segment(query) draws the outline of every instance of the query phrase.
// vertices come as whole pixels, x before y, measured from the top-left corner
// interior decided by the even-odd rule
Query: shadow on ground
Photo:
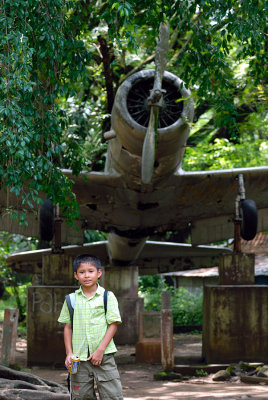
[[[198,399],[202,400],[215,399],[227,399],[231,400],[246,399],[268,399],[268,387],[263,385],[252,385],[241,383],[239,379],[229,382],[216,382],[212,381],[212,375],[197,378],[193,377],[184,381],[154,381],[153,374],[161,369],[161,365],[141,364],[135,364],[135,346],[118,346],[118,352],[116,357],[123,387],[124,399],[129,400],[137,399],[144,400],[153,400]],[[201,334],[183,334],[174,336],[175,359],[176,363],[186,364],[201,361]],[[30,372],[38,376],[61,384],[66,385],[67,373],[64,369],[41,368],[35,367],[31,369],[27,369],[26,361],[27,353],[27,342],[25,338],[18,338],[16,350],[16,361],[25,371]]]

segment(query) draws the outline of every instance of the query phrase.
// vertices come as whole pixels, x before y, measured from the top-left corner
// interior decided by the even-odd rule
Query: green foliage
[[[4,310],[7,308],[19,308],[19,317],[18,332],[25,334],[26,332],[26,314],[27,292],[27,287],[30,283],[18,286],[6,287],[6,291],[10,295],[0,300],[0,322],[2,322],[4,318]]]
[[[18,308],[19,312],[19,321],[24,321],[26,316],[26,288],[29,283],[23,285],[21,278],[11,268],[7,266],[6,260],[9,255],[14,252],[33,250],[37,249],[37,240],[32,238],[26,238],[21,235],[14,235],[4,232],[0,232],[0,282],[4,287],[6,292],[4,296],[3,295],[4,300],[0,300],[0,310],[2,310],[0,314],[0,321],[3,316],[3,309],[9,307]],[[25,281],[24,277],[23,281]]]
[[[195,375],[200,377],[204,377],[208,376],[208,372],[203,369],[196,369],[195,374]]]
[[[190,293],[187,289],[179,288],[173,292],[172,297],[172,304],[174,323],[176,325],[202,325],[202,316],[203,296],[202,294],[198,295],[194,295]]]
[[[5,300],[0,300],[0,321],[2,322],[4,318],[4,310],[7,308],[16,308],[17,306],[16,300],[14,296],[3,299]]]
[[[27,283],[22,285],[21,284],[16,286],[6,286],[6,290],[7,294],[6,299],[4,299],[1,303],[1,305],[0,309],[2,313],[1,315],[0,313],[0,320],[3,320],[4,310],[4,308],[18,308],[18,304],[17,297],[19,297],[19,298],[21,309],[19,309],[20,313],[20,318],[22,321],[22,316],[26,314],[26,308],[27,292],[27,288],[30,284],[30,282]]]
[[[165,285],[161,276],[158,275],[154,276],[143,276],[139,278],[139,295],[144,298],[144,306],[146,311],[161,311],[161,296],[163,290],[169,290],[171,293],[171,304],[173,315],[174,325],[202,325],[202,310],[203,298],[202,294],[198,295],[193,295],[187,290],[183,288],[174,289]]]
[[[0,100],[0,167],[1,185],[8,187],[11,193],[22,196],[22,210],[33,207],[35,203],[40,204],[40,191],[44,191],[47,197],[60,204],[64,213],[70,217],[77,215],[77,207],[74,196],[71,191],[71,183],[62,173],[58,167],[63,150],[61,142],[62,119],[56,101],[63,89],[65,76],[69,74],[72,68],[72,74],[77,73],[78,63],[71,65],[72,50],[79,51],[79,45],[70,31],[67,39],[68,22],[64,15],[68,4],[61,0],[41,2],[37,1],[7,0],[1,4],[0,12],[1,20],[1,39],[0,43],[1,55]],[[23,188],[26,184],[30,190],[26,193]],[[79,53],[75,56],[82,61]],[[8,212],[13,212],[11,207]]]
[[[139,276],[139,291],[143,293],[146,292],[155,291],[155,289],[160,289],[164,290],[165,286],[164,280],[162,276],[160,275],[145,275],[143,276]]]
[[[185,170],[219,169],[246,167],[253,167],[261,165],[268,165],[268,150],[267,141],[262,140],[260,139],[253,141],[236,144],[226,138],[220,139],[216,138],[212,143],[200,143],[194,148],[188,148],[185,155],[184,166]]]
[[[101,241],[103,241],[107,240],[107,234],[104,232],[96,230],[85,230],[85,241],[89,243]]]

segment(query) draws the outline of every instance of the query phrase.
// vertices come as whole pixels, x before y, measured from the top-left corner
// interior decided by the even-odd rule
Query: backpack
[[[75,303],[75,292],[72,293],[65,296],[66,300],[70,315],[71,320],[71,324],[73,328],[73,318]],[[108,296],[108,292],[109,291],[105,290],[104,295],[104,306],[105,316],[107,312],[107,304]]]

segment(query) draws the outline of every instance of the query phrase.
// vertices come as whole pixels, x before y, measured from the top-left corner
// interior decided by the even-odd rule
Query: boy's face
[[[85,262],[86,263],[81,263],[77,269],[77,272],[74,272],[74,277],[78,280],[82,287],[89,288],[94,287],[96,284],[98,279],[102,274],[102,272],[100,268],[98,271],[95,265],[91,263]]]

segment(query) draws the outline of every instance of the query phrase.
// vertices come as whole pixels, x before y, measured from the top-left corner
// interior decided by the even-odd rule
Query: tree
[[[145,67],[152,68],[158,28],[161,21],[169,20],[171,35],[168,69],[180,76],[191,89],[196,103],[196,119],[198,128],[190,140],[191,147],[187,149],[185,168],[194,168],[201,152],[201,143],[205,137],[208,155],[197,164],[198,168],[219,166],[208,158],[211,153],[215,159],[215,146],[222,149],[224,144],[228,149],[250,143],[253,159],[258,154],[267,154],[265,143],[268,129],[264,128],[265,72],[263,66],[267,64],[267,34],[265,26],[268,5],[263,0],[210,0],[169,0],[152,2],[148,0],[108,1],[70,0],[3,0],[0,9],[1,32],[0,129],[0,165],[1,185],[22,196],[25,207],[33,207],[34,203],[40,203],[40,191],[60,205],[65,214],[70,220],[78,214],[78,208],[71,190],[72,184],[62,173],[59,167],[72,168],[77,175],[83,168],[99,170],[103,168],[106,146],[102,138],[103,131],[109,129],[109,118],[116,90],[122,80],[132,72]],[[233,165],[237,164],[239,154],[234,156]],[[243,165],[250,165],[247,158]]]

